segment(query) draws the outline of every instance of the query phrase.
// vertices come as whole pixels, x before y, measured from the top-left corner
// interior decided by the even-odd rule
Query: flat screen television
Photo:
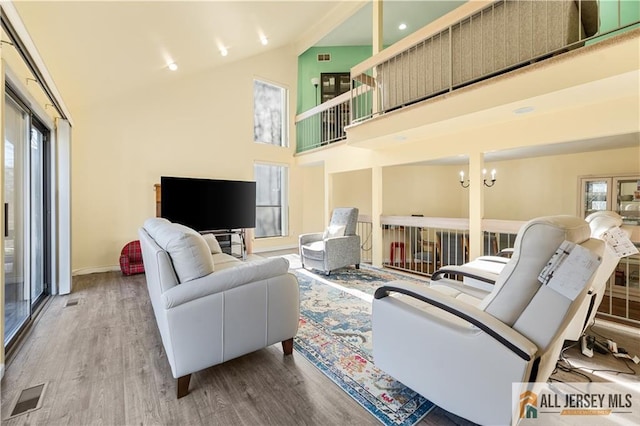
[[[161,176],[161,216],[173,222],[179,223],[199,231],[228,230],[246,228],[255,228],[256,220],[256,183],[252,181],[237,181]]]

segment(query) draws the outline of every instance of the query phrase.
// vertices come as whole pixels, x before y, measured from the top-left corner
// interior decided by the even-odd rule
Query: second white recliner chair
[[[374,296],[372,319],[374,360],[378,367],[444,409],[474,422],[482,424],[510,424],[515,407],[512,403],[512,383],[527,382],[546,382],[555,367],[567,328],[587,295],[593,276],[576,298],[571,300],[538,280],[538,276],[563,241],[567,240],[580,245],[601,257],[605,249],[603,240],[590,238],[590,226],[582,219],[570,216],[554,216],[532,220],[522,227],[516,239],[513,257],[498,277],[492,292],[476,304],[468,303],[460,294],[448,295],[429,287],[396,281],[378,289]]]
[[[461,266],[448,266],[434,273],[432,277],[433,288],[448,294],[454,294],[470,303],[477,303],[486,293],[490,292],[498,276],[511,259],[492,256],[481,256],[473,261]],[[566,340],[577,341],[593,322],[599,306],[603,298],[609,278],[613,273],[619,261],[619,257],[611,250],[607,249],[603,255],[602,265],[598,272],[598,276],[594,277],[593,283],[584,302],[579,308],[571,325],[567,328]],[[623,223],[621,216],[611,211],[601,211],[590,214],[585,220],[589,225],[592,238],[602,239],[604,233],[621,227]],[[465,277],[464,285],[456,280],[443,278],[446,274],[459,274]]]

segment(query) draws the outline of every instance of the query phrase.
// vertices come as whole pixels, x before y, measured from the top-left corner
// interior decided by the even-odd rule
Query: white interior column
[[[383,0],[373,0],[372,9],[372,56],[384,49],[383,40]],[[379,97],[378,89],[379,90],[378,84],[374,84],[372,88],[373,89],[372,102],[371,108],[374,113],[380,112]],[[377,69],[375,66],[372,70],[373,82],[377,81]]]
[[[484,154],[479,152],[469,154],[469,235],[469,260],[475,259],[482,254],[482,244],[483,240],[482,225],[482,221],[484,217],[484,189],[482,173],[484,166]]]
[[[57,184],[58,192],[57,231],[58,239],[57,243],[58,261],[58,284],[57,293],[62,295],[72,292],[71,265],[71,128],[69,122],[63,119],[56,119],[57,163],[58,179]]]
[[[382,229],[380,221],[380,218],[383,212],[383,180],[382,167],[377,166],[372,168],[372,223],[372,265],[378,267],[382,267],[384,251]]]
[[[324,172],[324,220],[323,222],[325,227],[328,226],[331,217],[332,207],[333,209],[331,197],[333,189],[333,177],[327,170],[325,165]]]

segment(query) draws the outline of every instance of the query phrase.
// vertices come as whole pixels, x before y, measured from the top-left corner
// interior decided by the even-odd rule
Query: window
[[[287,186],[288,176],[288,167],[284,166],[268,164],[254,164],[254,170],[256,185],[256,225],[255,234],[256,238],[287,236],[288,228],[288,207],[287,198],[288,190]]]
[[[287,90],[281,87],[268,83],[257,80],[254,80],[254,142],[288,147],[288,123],[287,100]]]

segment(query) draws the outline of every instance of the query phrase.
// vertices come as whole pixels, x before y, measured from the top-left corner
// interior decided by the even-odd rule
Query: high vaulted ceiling
[[[82,106],[99,102],[108,97],[123,95],[139,87],[160,84],[177,76],[195,73],[293,43],[323,17],[331,14],[341,3],[333,1],[66,1],[15,1],[15,6],[37,47],[66,102],[72,111]],[[174,61],[180,66],[175,75],[167,70],[167,65]],[[228,56],[224,57],[219,53],[222,46],[228,50]],[[260,42],[263,35],[269,40],[266,46]]]
[[[312,45],[326,46],[371,44],[372,30],[372,0],[285,0],[281,1],[261,0],[148,1],[114,0],[30,1],[14,0],[14,5],[30,34],[71,112],[110,97],[123,96],[139,87],[157,85],[180,76],[193,74],[286,45],[294,45],[299,54]],[[406,36],[466,1],[464,0],[383,0],[384,42],[389,45]],[[176,74],[168,72],[167,65],[176,62],[179,68]],[[402,21],[408,25],[403,32],[397,28]],[[228,49],[228,56],[222,57],[220,48]],[[268,45],[261,44],[261,37],[267,37]]]

